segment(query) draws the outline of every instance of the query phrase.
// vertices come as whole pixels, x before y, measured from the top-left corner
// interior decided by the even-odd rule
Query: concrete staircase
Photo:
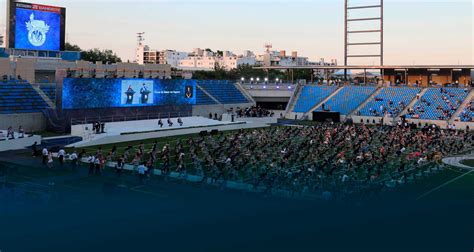
[[[333,97],[339,93],[344,87],[342,86],[337,89],[326,98],[319,103],[312,107],[309,111],[305,113],[303,117],[309,117],[311,113],[323,104],[330,100]]]
[[[214,97],[206,90],[203,88],[198,84],[195,85],[200,89],[213,100],[217,103],[215,104],[224,105],[220,102]]]
[[[48,105],[50,108],[55,109],[56,109],[56,104],[41,90],[39,86],[35,85],[31,85],[38,93],[42,98]]]
[[[380,87],[370,96],[362,103],[355,109],[347,115],[351,116],[355,114],[363,108],[378,95],[382,91],[383,87]]]
[[[413,108],[416,103],[418,100],[416,96],[413,99],[406,107],[396,118],[395,120],[398,121],[400,118],[402,116],[408,113],[408,109]],[[428,88],[423,88],[420,93],[420,100],[428,90]]]
[[[241,84],[237,82],[238,83],[235,83],[236,88],[245,96],[248,101],[254,105],[256,105],[256,101],[255,100],[245,88],[243,88]]]
[[[474,90],[471,90],[469,94],[465,100],[463,102],[459,108],[458,108],[449,121],[449,123],[453,123],[459,116],[465,108],[471,101],[474,97]]]
[[[295,90],[294,91],[289,101],[285,111],[284,114],[284,118],[294,118],[293,110],[296,102],[301,94],[303,87],[303,85],[296,84]]]

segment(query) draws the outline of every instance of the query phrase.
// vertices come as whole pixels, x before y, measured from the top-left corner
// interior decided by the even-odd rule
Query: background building
[[[177,69],[189,71],[213,71],[217,66],[226,70],[232,70],[242,65],[257,66],[264,66],[268,67],[273,66],[293,67],[314,65],[319,66],[333,66],[337,65],[337,61],[333,59],[329,62],[325,62],[323,58],[320,61],[314,62],[309,61],[308,57],[299,56],[297,50],[287,54],[285,50],[275,51],[270,44],[266,44],[264,53],[257,55],[252,51],[246,50],[241,54],[238,55],[228,50],[215,52],[210,49],[195,48],[192,52],[179,52],[175,50],[163,50],[159,51],[150,49],[150,47],[139,42],[136,52],[136,63],[141,64],[168,64]]]

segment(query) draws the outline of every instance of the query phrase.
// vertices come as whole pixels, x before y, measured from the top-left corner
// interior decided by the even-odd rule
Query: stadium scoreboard
[[[8,37],[7,42],[7,48],[31,50],[58,51],[64,51],[65,43],[65,29],[66,9],[61,7],[21,2],[17,2],[13,0],[9,0],[7,8],[7,33]]]

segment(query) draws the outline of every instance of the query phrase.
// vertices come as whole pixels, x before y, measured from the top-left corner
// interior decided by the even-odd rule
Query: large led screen
[[[9,48],[36,50],[59,51],[64,49],[65,25],[65,8],[28,3],[14,2],[10,5],[9,44]]]
[[[173,105],[191,105],[196,103],[196,82],[193,80],[168,80],[146,79],[104,79],[82,78],[67,78],[63,81],[62,104],[62,109],[111,108],[118,107],[135,107],[150,106]]]

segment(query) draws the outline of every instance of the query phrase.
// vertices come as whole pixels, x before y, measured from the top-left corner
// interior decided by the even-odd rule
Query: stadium
[[[302,251],[319,249],[325,251],[466,251],[474,249],[474,204],[474,98],[473,65],[448,65],[443,63],[426,65],[384,65],[384,5],[352,5],[345,0],[344,39],[344,65],[283,66],[273,63],[252,67],[259,74],[242,76],[236,79],[194,79],[166,64],[154,64],[91,62],[83,59],[80,52],[65,50],[66,32],[66,8],[7,0],[6,46],[0,49],[0,222],[0,251],[90,251],[111,250],[118,251],[160,249],[167,251]],[[349,18],[348,12],[362,9],[380,10],[380,16]],[[355,33],[376,33],[379,40],[351,42],[349,36]],[[375,22],[380,26],[370,30],[350,30],[350,22]],[[350,47],[375,46],[377,51],[351,55]],[[378,64],[350,64],[353,58],[368,58],[380,60]],[[305,78],[294,78],[295,72],[306,73]]]

